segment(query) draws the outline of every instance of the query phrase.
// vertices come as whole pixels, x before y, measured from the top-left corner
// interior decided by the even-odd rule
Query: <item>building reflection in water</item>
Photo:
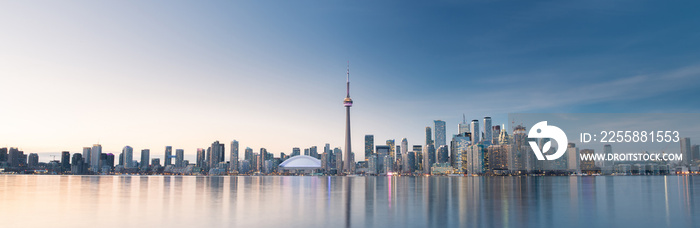
[[[0,176],[0,195],[2,222],[9,227],[39,227],[42,221],[33,218],[40,213],[47,220],[61,224],[79,221],[83,224],[100,224],[104,227],[351,227],[625,227],[690,227],[700,223],[698,213],[700,187],[699,176],[677,176],[493,177],[315,177],[231,176],[209,177],[171,176],[18,176]]]

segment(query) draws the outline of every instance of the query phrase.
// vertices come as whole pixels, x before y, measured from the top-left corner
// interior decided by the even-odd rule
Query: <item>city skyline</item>
[[[346,61],[353,62],[353,98],[361,102],[353,105],[352,139],[356,162],[363,157],[363,135],[373,134],[377,142],[407,138],[410,145],[423,144],[425,126],[434,126],[433,120],[445,120],[447,137],[454,133],[463,113],[471,120],[490,116],[494,125],[507,124],[506,114],[513,112],[699,112],[700,100],[683,98],[698,96],[700,66],[696,39],[697,15],[686,5],[637,2],[628,4],[568,3],[526,5],[503,3],[442,3],[425,6],[416,2],[404,3],[414,7],[400,8],[394,3],[378,3],[373,7],[358,7],[357,3],[280,3],[274,6],[257,3],[202,3],[172,2],[161,12],[161,5],[134,2],[78,4],[9,2],[0,7],[0,26],[7,36],[0,37],[0,73],[10,76],[0,77],[0,101],[5,111],[0,114],[0,144],[33,153],[69,151],[75,153],[96,143],[103,144],[102,152],[118,154],[127,144],[136,150],[149,149],[152,157],[162,156],[165,146],[183,149],[186,156],[218,140],[224,144],[237,139],[243,147],[266,148],[273,153],[290,152],[293,147],[321,146],[326,143],[343,148],[343,110],[339,107]],[[624,26],[641,17],[665,23]],[[597,20],[587,20],[586,14],[598,14]],[[558,13],[558,9],[570,9],[569,14]],[[659,8],[673,13],[654,13]]]

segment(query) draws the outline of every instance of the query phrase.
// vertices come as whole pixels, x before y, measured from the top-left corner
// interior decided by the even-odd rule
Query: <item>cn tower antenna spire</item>
[[[350,85],[349,80],[349,60],[347,63],[347,74],[346,78],[347,84],[347,93],[346,97],[350,97],[349,94],[349,83]]]

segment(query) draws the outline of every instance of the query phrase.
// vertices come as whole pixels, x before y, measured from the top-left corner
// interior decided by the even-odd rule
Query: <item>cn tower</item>
[[[351,141],[350,118],[350,109],[352,106],[353,102],[349,94],[349,84],[350,86],[349,77],[349,61],[348,64],[346,80],[347,88],[347,93],[343,103],[346,110],[346,126],[345,149],[345,157],[343,167],[344,173],[351,173],[353,169],[352,170],[351,153],[352,153],[351,148]]]

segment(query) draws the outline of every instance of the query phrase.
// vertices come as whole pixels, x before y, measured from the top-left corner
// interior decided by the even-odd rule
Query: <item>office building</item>
[[[423,155],[422,146],[420,145],[413,145],[414,159],[415,162],[414,167],[414,171],[418,171],[419,172],[423,170]]]
[[[567,148],[566,156],[567,162],[567,169],[569,172],[576,173],[581,173],[580,166],[579,150],[574,143],[568,143]]]
[[[434,120],[434,125],[435,143],[435,148],[439,148],[441,146],[446,145],[446,125],[445,121],[439,120]]]
[[[373,154],[374,154],[374,135],[365,135],[365,152],[364,150],[365,161],[368,161],[370,156]]]
[[[434,144],[429,144],[425,146],[425,147],[423,155],[423,173],[426,174],[430,174],[431,169],[432,165],[436,162],[436,157]]]
[[[426,127],[425,130],[425,139],[426,137],[425,142],[426,144],[424,145],[429,145],[434,143],[432,139],[432,132],[430,127]]]
[[[166,146],[165,151],[164,159],[164,163],[163,166],[167,166],[173,164],[171,163],[172,151],[172,146]]]
[[[340,148],[334,148],[334,156],[336,160],[335,163],[335,167],[337,171],[338,172],[342,172],[344,169],[344,164],[343,160],[342,151]]]
[[[415,170],[416,159],[415,156],[415,152],[411,151],[406,153],[406,161],[404,166],[403,167],[403,172],[406,173],[413,173]]]
[[[691,153],[691,147],[690,138],[686,137],[680,139],[680,152],[682,156],[682,164],[689,165],[693,159]]]
[[[492,122],[491,117],[484,117],[484,133],[483,144],[486,146],[491,145],[493,139],[492,136]]]
[[[185,167],[184,162],[184,150],[182,149],[176,149],[176,152],[175,167],[182,168],[180,167]]]
[[[28,159],[28,166],[30,167],[34,167],[38,166],[38,160],[39,158],[37,153],[30,153]]]
[[[8,156],[8,150],[5,146],[4,148],[0,148],[0,162],[7,162]]]
[[[129,168],[135,167],[133,165],[133,148],[129,146],[125,146],[122,151],[123,157],[124,167]]]
[[[478,120],[472,120],[470,127],[472,129],[470,129],[472,141],[472,145],[476,144],[480,142],[480,138],[481,132],[480,134],[479,124]]]
[[[94,144],[90,151],[90,167],[92,172],[100,172],[101,166],[100,162],[101,158],[102,150],[102,146],[99,144]]]
[[[384,167],[385,161],[385,159],[387,159],[389,154],[390,148],[390,146],[384,145],[378,145],[376,146],[377,164],[377,170],[381,171],[387,169]]]
[[[389,147],[389,151],[388,155],[390,158],[390,162],[393,164],[395,157],[396,159],[395,141],[394,139],[391,139],[386,141],[386,145]]]
[[[466,118],[464,114],[463,116],[463,120],[462,122],[458,124],[458,135],[463,135],[463,137],[465,133],[469,133],[471,132],[469,123],[466,122]]]
[[[74,153],[72,157],[71,164],[71,173],[74,174],[83,174],[84,172],[84,170],[85,164],[82,157],[82,154],[78,153]]]
[[[441,145],[437,150],[437,162],[440,163],[449,163],[449,157],[448,146],[446,145]]]
[[[70,152],[68,151],[63,151],[61,154],[61,167],[62,171],[68,171],[71,169],[70,156]]]
[[[91,157],[92,152],[91,151],[92,148],[90,147],[83,147],[82,155],[82,159],[85,164],[87,164],[88,168],[89,169],[92,160]],[[89,170],[83,170],[86,172]]]
[[[492,126],[491,134],[493,138],[492,137],[491,143],[492,145],[496,145],[500,144],[500,143],[501,127],[500,125],[495,125],[497,126]]]
[[[148,149],[142,149],[141,151],[140,168],[143,171],[147,171],[149,167],[150,155],[150,150]]]

